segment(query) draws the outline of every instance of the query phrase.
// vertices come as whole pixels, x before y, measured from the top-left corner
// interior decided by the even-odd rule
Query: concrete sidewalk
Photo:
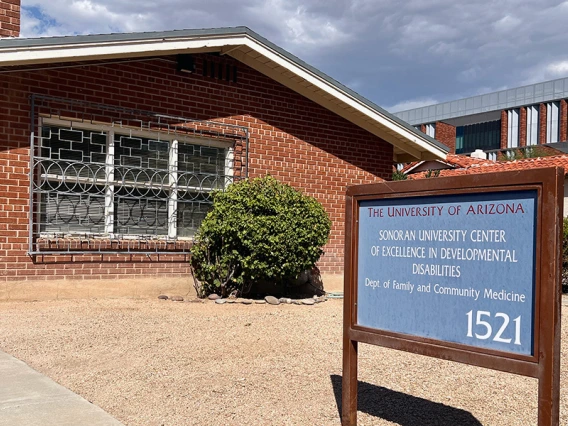
[[[48,426],[52,425],[65,426],[95,425],[100,426],[117,426],[122,424],[100,408],[41,374],[31,368],[23,362],[5,353],[0,351],[0,426]]]

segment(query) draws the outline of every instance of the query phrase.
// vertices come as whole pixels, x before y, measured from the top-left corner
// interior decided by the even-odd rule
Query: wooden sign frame
[[[562,239],[562,225],[564,169],[555,167],[520,171],[390,182],[354,186],[347,188],[345,236],[345,270],[342,401],[342,426],[353,426],[357,425],[357,354],[359,342],[400,350],[531,377],[538,379],[538,426],[559,425],[560,352]],[[358,325],[357,318],[359,207],[360,201],[480,193],[537,190],[536,215],[535,276],[533,332],[534,336],[533,356],[516,354],[383,330]]]

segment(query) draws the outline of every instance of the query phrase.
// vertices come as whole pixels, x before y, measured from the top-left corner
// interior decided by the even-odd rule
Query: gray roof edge
[[[128,42],[158,39],[171,39],[189,37],[235,36],[246,35],[261,43],[343,92],[369,108],[374,110],[442,151],[449,152],[449,147],[443,144],[418,130],[405,121],[391,113],[319,70],[258,34],[245,26],[231,27],[175,30],[165,31],[103,34],[63,36],[36,38],[12,38],[0,39],[0,51],[4,49],[40,47],[80,44],[112,42]]]
[[[555,92],[545,94],[526,96],[523,99],[507,100],[498,104],[487,106],[478,107],[479,111],[469,113],[460,111],[440,114],[435,116],[434,121],[454,118],[481,113],[521,107],[527,106],[542,102],[554,101],[566,98],[566,94],[557,95]],[[568,80],[568,77],[560,77],[555,79],[538,82],[480,94],[462,98],[452,99],[450,100],[394,112],[393,115],[400,116],[413,112],[422,111],[431,107],[437,107],[450,104],[456,102],[478,99],[488,96],[504,94],[519,90],[534,89],[538,86],[549,84],[554,85],[559,82]],[[427,123],[433,120],[422,120],[414,122],[419,123]],[[565,88],[564,92],[568,91]]]
[[[0,38],[0,50],[5,48],[30,47],[47,47],[57,45],[66,45],[90,43],[139,41],[157,39],[165,39],[189,37],[204,36],[221,36],[240,35],[253,32],[245,26],[239,26],[237,27],[205,28],[201,29],[190,29],[163,31],[120,33],[97,34],[64,36],[58,36],[31,38]]]

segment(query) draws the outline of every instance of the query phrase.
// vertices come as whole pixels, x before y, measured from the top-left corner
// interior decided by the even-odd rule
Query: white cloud
[[[556,79],[564,77],[568,77],[568,58],[549,62],[540,63],[528,69],[525,74],[526,78],[521,82],[524,84],[531,84],[548,80]]]
[[[393,113],[407,110],[421,107],[436,104],[440,102],[433,98],[418,98],[416,99],[405,100],[389,107],[385,107],[386,110]]]
[[[322,48],[345,43],[351,38],[348,32],[344,31],[342,17],[324,13],[316,13],[308,8],[302,1],[268,0],[264,2],[257,2],[247,6],[247,12],[253,21],[262,22],[264,26],[269,26],[271,30],[278,32],[284,46],[296,46],[297,50],[304,51],[314,48]]]
[[[568,74],[568,60],[564,60],[564,61],[555,62],[548,65],[547,67],[547,71],[552,75],[556,77],[564,76]]]
[[[502,33],[510,32],[513,30],[517,29],[522,22],[521,20],[511,15],[507,15],[495,22],[493,24],[494,29]]]

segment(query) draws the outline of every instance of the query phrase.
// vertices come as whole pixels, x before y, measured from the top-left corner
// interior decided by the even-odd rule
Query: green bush
[[[331,225],[331,221],[322,206],[312,197],[307,196],[270,176],[240,181],[229,186],[226,191],[214,193],[213,207],[202,223],[197,233],[191,253],[191,267],[199,297],[214,293],[225,296],[236,290],[247,294],[251,285],[264,282],[271,282],[277,285],[283,285],[297,277],[300,273],[314,266],[323,253],[322,247],[327,243]]]
[[[392,175],[392,176],[391,180],[394,181],[403,180],[407,180],[408,178],[408,176],[404,173],[401,171],[395,170]]]

